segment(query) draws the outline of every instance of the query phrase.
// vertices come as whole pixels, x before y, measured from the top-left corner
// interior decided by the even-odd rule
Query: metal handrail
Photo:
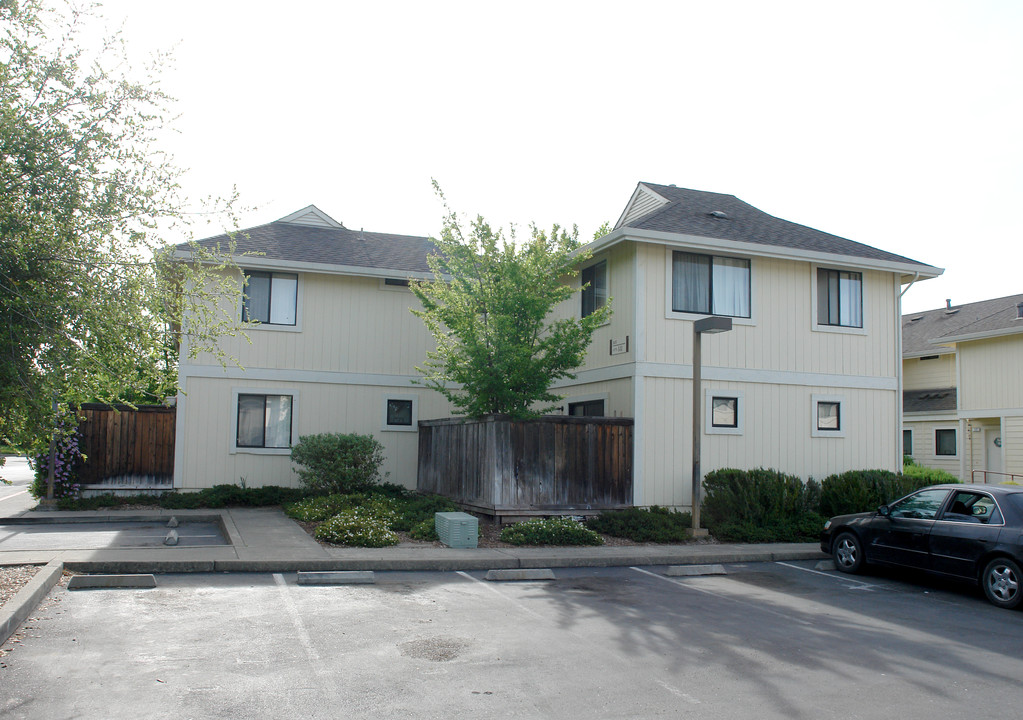
[[[1023,475],[1019,474],[980,470],[973,470],[971,476],[971,481],[975,483],[989,484],[988,476],[998,476],[1005,479],[996,480],[997,483],[1005,483],[1010,482],[1023,484]],[[979,473],[983,479],[978,482],[977,477]]]

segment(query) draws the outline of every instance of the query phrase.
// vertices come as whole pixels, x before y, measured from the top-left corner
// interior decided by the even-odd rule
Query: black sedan
[[[833,557],[838,570],[849,573],[859,572],[867,563],[909,567],[979,583],[990,602],[1002,608],[1016,608],[1023,600],[1023,575],[1020,568],[1023,563],[1023,486],[954,485],[950,484],[924,488],[872,512],[838,516],[827,521],[821,536],[821,549]]]

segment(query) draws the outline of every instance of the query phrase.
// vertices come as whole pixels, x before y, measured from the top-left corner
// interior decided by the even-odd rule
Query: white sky
[[[429,185],[437,177],[456,211],[483,215],[494,224],[578,224],[584,241],[605,220],[616,221],[639,180],[732,194],[769,213],[947,269],[943,277],[915,285],[904,297],[905,313],[1023,292],[1023,2],[1016,0],[806,2],[751,0],[607,2],[291,1],[176,0],[172,3],[106,0],[102,12],[112,27],[123,23],[130,52],[141,59],[154,50],[174,48],[175,63],[163,73],[165,89],[179,99],[178,135],[169,143],[179,164],[190,169],[183,189],[193,198],[239,190],[243,202],[258,208],[242,216],[243,227],[269,222],[312,203],[351,228],[419,235],[438,233],[442,210]]]

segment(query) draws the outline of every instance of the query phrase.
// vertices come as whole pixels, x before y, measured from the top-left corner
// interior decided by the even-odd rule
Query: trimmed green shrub
[[[620,510],[604,511],[600,515],[589,518],[586,523],[587,527],[599,533],[626,538],[639,542],[672,543],[684,542],[689,539],[692,521],[691,513],[678,511],[652,505],[649,509],[631,508]]]
[[[708,528],[724,522],[749,522],[759,525],[770,525],[817,510],[820,494],[820,488],[816,481],[803,482],[800,478],[773,470],[765,469],[742,470],[725,468],[707,474],[704,482],[705,498],[702,504],[703,519]]]
[[[724,522],[716,524],[712,531],[716,539],[728,542],[759,543],[776,542],[813,542],[819,540],[826,518],[814,512],[806,512],[796,517],[776,519],[769,524],[760,525],[747,520],[738,522]]]
[[[388,528],[386,521],[373,513],[358,509],[347,509],[323,522],[315,531],[316,539],[339,545],[366,547],[384,547],[397,544],[400,540],[397,534]]]
[[[291,459],[301,467],[296,470],[306,488],[327,493],[350,493],[363,490],[376,484],[381,480],[379,470],[384,460],[383,446],[370,435],[348,434],[324,434],[302,436],[291,452]]]
[[[603,545],[603,539],[599,534],[570,518],[564,517],[553,517],[542,519],[536,519],[511,525],[503,529],[500,535],[502,541],[514,545]]]
[[[904,465],[903,470],[903,475],[908,478],[912,478],[921,482],[922,486],[938,484],[956,483],[960,482],[958,477],[946,471],[939,469],[926,467],[914,463],[909,465]]]
[[[889,503],[919,488],[936,483],[927,473],[908,475],[900,475],[884,470],[856,470],[830,476],[823,481],[820,504],[820,513],[826,517],[876,510],[880,505]],[[939,482],[958,482],[955,478]]]

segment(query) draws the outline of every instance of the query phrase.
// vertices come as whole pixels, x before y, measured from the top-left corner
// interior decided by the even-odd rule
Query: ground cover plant
[[[437,540],[434,524],[434,513],[458,511],[458,507],[449,499],[435,495],[422,495],[393,484],[381,484],[357,493],[342,493],[310,497],[284,506],[285,513],[294,519],[308,523],[320,523],[313,530],[315,537],[323,541],[341,545],[371,547],[381,547],[399,542],[398,532],[408,532],[415,540]]]
[[[57,500],[57,509],[62,510],[91,510],[132,506],[149,506],[170,509],[194,509],[234,507],[261,507],[282,505],[295,502],[308,496],[308,491],[300,488],[269,486],[254,488],[244,488],[238,485],[222,484],[195,492],[168,492],[161,494],[145,494],[123,495],[105,494],[89,497],[62,497]],[[44,479],[41,488],[43,498],[46,492]],[[36,486],[40,482],[37,477]]]
[[[589,518],[586,524],[591,530],[608,535],[630,539],[636,542],[677,543],[685,542],[690,539],[692,522],[691,513],[672,510],[657,506],[647,508],[629,508],[620,510],[604,511],[600,515]]]
[[[540,518],[510,525],[502,530],[500,537],[501,541],[514,545],[585,545],[602,545],[604,541],[600,535],[579,522],[567,517],[554,517],[552,518]]]

